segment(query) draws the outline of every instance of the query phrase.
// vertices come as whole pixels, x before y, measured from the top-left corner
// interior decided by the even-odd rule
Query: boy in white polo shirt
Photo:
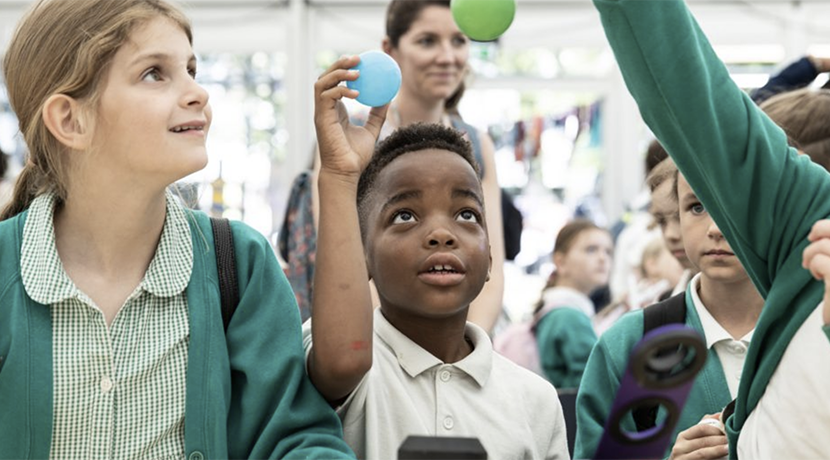
[[[307,364],[312,381],[328,400],[338,406],[346,439],[359,458],[394,459],[402,442],[410,435],[477,437],[492,458],[568,458],[564,419],[556,391],[547,381],[494,353],[486,332],[466,321],[467,311],[489,276],[490,256],[481,185],[469,144],[454,130],[438,125],[415,125],[396,131],[375,149],[375,144],[387,107],[372,109],[365,127],[351,126],[339,98],[357,96],[357,92],[337,84],[358,77],[351,70],[360,60],[355,56],[340,59],[315,83],[315,121],[322,162],[319,184],[320,208],[317,261],[311,325],[306,327]],[[366,279],[374,279],[381,307],[373,311]],[[312,348],[308,328],[314,339]]]

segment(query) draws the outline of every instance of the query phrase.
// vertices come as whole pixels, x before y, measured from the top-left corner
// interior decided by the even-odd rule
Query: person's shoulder
[[[634,310],[624,314],[599,337],[598,343],[605,347],[612,349],[622,349],[621,345],[628,343],[632,344],[639,340],[643,334],[643,310]]]
[[[5,220],[0,221],[0,231],[3,236],[11,234],[10,232],[16,232],[21,225],[24,220],[25,222],[26,211],[9,218]]]
[[[545,330],[552,331],[560,331],[564,329],[569,329],[575,326],[585,326],[592,327],[591,318],[584,312],[575,307],[567,306],[559,306],[546,313],[538,322],[536,326],[537,331]]]
[[[496,353],[493,353],[493,364],[487,385],[492,389],[483,393],[488,395],[486,401],[481,402],[495,405],[507,416],[528,421],[532,431],[538,434],[540,430],[545,431],[560,424],[562,415],[562,407],[557,390],[552,383],[543,377],[523,367]]]
[[[20,253],[22,241],[22,235],[23,225],[25,221],[26,211],[15,216],[0,222],[0,295],[4,292],[9,283],[19,279],[20,269]]]
[[[231,229],[235,247],[240,248],[252,247],[271,248],[270,244],[263,234],[242,221],[228,219]],[[195,230],[194,225],[202,232],[206,234],[212,234],[213,230],[212,218],[203,211],[195,210],[188,210],[187,212],[191,218],[191,231]]]
[[[465,131],[471,134],[478,134],[480,131],[474,126],[465,121],[461,116],[455,114],[451,114],[450,119],[452,124],[456,129],[460,129]]]
[[[533,400],[537,400],[540,398],[556,397],[557,393],[555,388],[547,379],[536,373],[517,364],[496,352],[492,353],[492,368],[490,378],[500,384],[504,384],[504,388],[510,388],[511,394],[523,394]]]
[[[260,232],[244,222],[236,220],[229,220],[233,234],[235,243],[237,240],[246,245],[253,245],[259,247],[264,247],[271,250],[271,246],[266,237]]]
[[[547,317],[556,316],[559,320],[584,321],[590,322],[590,317],[576,306],[566,305],[568,306],[561,306],[550,311],[546,316]]]
[[[21,243],[23,226],[27,212],[25,210],[24,212],[0,222],[0,251],[19,251],[19,247]]]

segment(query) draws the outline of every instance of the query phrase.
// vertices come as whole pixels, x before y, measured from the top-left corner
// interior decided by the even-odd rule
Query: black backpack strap
[[[681,324],[685,323],[686,306],[685,301],[685,291],[665,300],[647,307],[643,311],[644,316],[643,325],[643,336],[653,330],[665,325],[678,323]]]
[[[210,217],[214,238],[214,245],[216,253],[216,259],[224,330],[227,331],[230,320],[239,302],[239,287],[236,272],[236,267],[232,232],[228,219]]]
[[[686,315],[685,292],[682,292],[665,300],[647,307],[643,311],[643,337],[649,332],[663,326],[670,324],[684,324]],[[649,406],[641,406],[632,411],[632,413],[638,432],[641,432],[652,427],[656,426],[656,421],[658,409],[657,405]]]

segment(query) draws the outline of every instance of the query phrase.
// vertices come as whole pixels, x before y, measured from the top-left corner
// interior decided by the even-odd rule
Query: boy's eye
[[[151,68],[142,76],[142,80],[145,81],[159,82],[162,79],[161,74],[159,70],[155,68]]]
[[[188,69],[188,73],[191,77],[195,79],[197,74],[197,71],[195,67],[189,67]]]
[[[464,222],[470,222],[477,223],[479,222],[478,215],[474,212],[470,210],[462,210],[458,215],[457,219]]]
[[[392,223],[397,224],[410,223],[415,221],[415,217],[411,212],[407,211],[399,211],[394,215]]]
[[[705,213],[706,211],[703,205],[699,203],[695,203],[690,206],[689,209],[694,215],[700,215]]]

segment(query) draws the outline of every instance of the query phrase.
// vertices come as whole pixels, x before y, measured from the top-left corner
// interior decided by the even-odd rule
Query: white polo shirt
[[[468,322],[465,334],[474,346],[473,352],[458,363],[446,364],[410,340],[387,321],[379,308],[374,314],[374,349],[373,366],[338,411],[343,423],[345,440],[354,450],[358,458],[386,460],[396,458],[399,447],[409,435],[461,437],[477,437],[492,459],[569,459],[564,418],[556,391],[546,380],[493,352],[489,337],[482,329]],[[308,321],[304,327],[304,343],[307,355],[311,345],[310,326]]]
[[[697,273],[692,279],[690,283],[692,299],[697,312],[704,332],[707,349],[713,348],[717,354],[721,363],[732,400],[736,397],[747,352],[754,330],[754,328],[739,340],[735,340],[715,319],[702,303],[698,293],[701,274]],[[740,304],[735,307],[740,309]]]
[[[746,420],[738,441],[738,456],[743,459],[826,459],[830,454],[830,437],[827,432],[830,425],[830,392],[827,387],[830,380],[830,337],[822,319],[823,304],[820,304],[805,321],[792,338],[757,405]]]

